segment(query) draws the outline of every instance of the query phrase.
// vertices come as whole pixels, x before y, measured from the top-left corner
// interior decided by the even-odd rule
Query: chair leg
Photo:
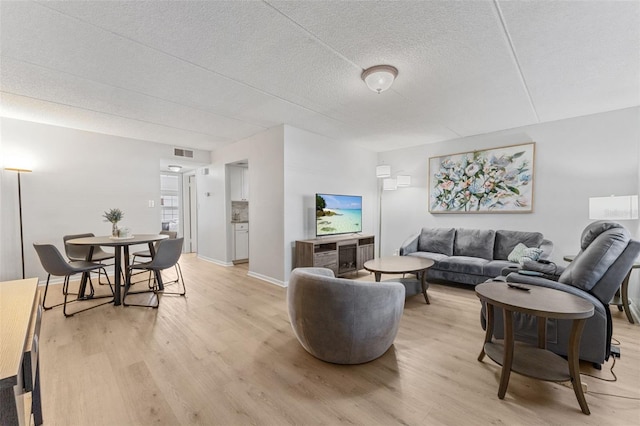
[[[48,291],[49,283],[51,275],[49,274],[48,274],[46,283],[45,288],[42,305],[44,310],[49,310],[53,308],[54,307],[59,306],[62,304],[58,304],[47,307],[46,304],[46,300]],[[63,287],[63,292],[64,290],[64,285]]]
[[[77,299],[67,302],[68,291],[65,292],[65,296],[63,310],[65,317],[70,317],[78,313],[82,312],[101,306],[112,303],[115,301],[114,297],[115,295],[113,286],[110,281],[107,275],[106,270],[103,266],[102,270],[107,278],[107,281],[112,294],[104,296],[94,297],[93,286],[90,276],[89,278],[90,286],[92,291],[90,297],[82,299]],[[111,297],[111,299],[105,302],[94,305],[77,311],[67,315],[66,308],[66,304],[83,300],[90,300],[95,299],[108,298]],[[69,285],[70,276],[66,276],[64,285],[67,290]]]
[[[155,286],[149,290],[144,291],[130,292],[129,290],[131,286],[130,280],[132,275],[131,268],[128,272],[129,279],[125,281],[125,288],[122,302],[123,306],[127,306],[148,307],[156,309],[159,307],[159,299],[158,292],[155,287]],[[155,306],[154,304],[144,305],[146,304],[135,304],[127,303],[126,299],[128,295],[139,294],[146,294],[148,293],[154,293],[156,300]],[[147,281],[150,283],[151,278]]]
[[[160,291],[162,294],[167,295],[178,295],[182,296],[186,295],[186,289],[183,276],[181,270],[179,263],[176,263],[175,268],[177,277],[176,280],[166,283],[165,281],[165,290]],[[167,292],[166,289],[167,284],[171,284],[173,283],[177,283],[178,285],[178,292]],[[182,286],[182,291],[179,290],[180,284],[181,282]]]

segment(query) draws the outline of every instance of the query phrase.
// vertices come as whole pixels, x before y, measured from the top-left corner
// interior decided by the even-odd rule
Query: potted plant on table
[[[112,237],[119,237],[119,232],[117,224],[123,218],[124,214],[121,210],[117,208],[113,208],[105,212],[103,216],[107,222],[112,222]]]

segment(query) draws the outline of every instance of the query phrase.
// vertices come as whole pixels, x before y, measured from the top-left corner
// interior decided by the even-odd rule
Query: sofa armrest
[[[539,248],[543,250],[539,258],[542,259],[549,259],[553,251],[553,244],[550,240],[544,239],[543,239],[539,247]]]
[[[402,244],[399,250],[399,254],[402,256],[410,254],[418,251],[418,243],[420,232],[418,232],[405,240]]]
[[[582,298],[590,302],[594,305],[596,311],[600,312],[601,314],[605,314],[605,306],[594,296],[576,287],[575,287],[555,281],[540,277],[522,275],[517,273],[512,273],[507,276],[507,282],[517,283],[531,285],[556,289]]]

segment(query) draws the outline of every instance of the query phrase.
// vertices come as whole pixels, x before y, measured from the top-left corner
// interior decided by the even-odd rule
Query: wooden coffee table
[[[434,260],[411,256],[387,256],[367,261],[364,264],[364,269],[374,273],[376,282],[379,282],[382,274],[398,274],[415,273],[418,275],[423,295],[427,304],[431,304],[427,294],[428,284],[426,281],[426,270],[435,264]]]
[[[594,306],[586,300],[574,295],[555,289],[530,285],[521,285],[531,290],[527,291],[511,288],[504,282],[486,282],[475,286],[476,295],[487,305],[487,318],[485,342],[477,361],[482,361],[485,354],[502,367],[498,396],[501,400],[505,397],[511,370],[523,375],[547,381],[560,382],[571,381],[575,395],[584,414],[590,413],[582,388],[579,367],[580,339],[586,320],[594,314]],[[568,347],[568,369],[566,360],[546,349],[546,328],[547,318],[566,319],[573,320]],[[536,316],[538,327],[538,346],[518,344],[517,353],[514,352],[513,312],[521,312]],[[504,320],[504,341],[493,341],[494,307],[502,308]]]

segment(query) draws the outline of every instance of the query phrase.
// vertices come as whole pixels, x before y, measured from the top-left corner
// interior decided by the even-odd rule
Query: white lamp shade
[[[390,177],[391,175],[391,167],[388,165],[380,165],[376,167],[376,177],[379,178],[383,178]]]
[[[397,183],[396,179],[388,178],[387,178],[383,180],[383,190],[387,191],[390,190],[396,190],[397,188]]]
[[[407,175],[398,175],[396,178],[398,188],[399,187],[406,187],[410,186],[411,182],[411,176]]]
[[[598,220],[606,219],[609,220],[629,220],[638,219],[638,195],[630,195],[627,196],[593,197],[589,198],[589,219]]]
[[[390,88],[392,84],[397,76],[398,72],[395,67],[388,65],[378,65],[365,70],[362,74],[362,78],[370,89],[378,93],[380,93]]]

